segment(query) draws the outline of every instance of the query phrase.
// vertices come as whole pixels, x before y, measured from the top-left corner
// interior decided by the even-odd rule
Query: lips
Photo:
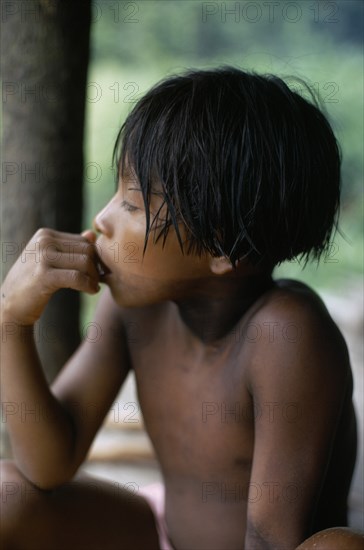
[[[103,260],[104,256],[105,256],[104,251],[100,237],[96,242],[95,244],[96,260],[96,267],[99,275],[101,279],[111,274],[112,273],[108,266]]]
[[[110,274],[112,272],[100,258],[98,258],[96,266],[100,277],[105,277],[105,276]]]

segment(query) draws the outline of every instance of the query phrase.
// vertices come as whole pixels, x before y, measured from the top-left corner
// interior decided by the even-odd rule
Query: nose
[[[106,236],[110,237],[112,233],[112,226],[110,222],[110,214],[109,210],[110,204],[109,202],[95,217],[93,220],[92,225],[95,231],[103,234]]]

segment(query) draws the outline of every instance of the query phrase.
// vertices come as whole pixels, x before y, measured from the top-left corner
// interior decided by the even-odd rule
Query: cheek
[[[191,276],[201,265],[200,260],[195,257],[186,254],[187,246],[185,233],[180,229],[180,236],[183,244],[184,254],[182,253],[175,230],[172,226],[169,231],[163,247],[163,236],[160,237],[157,243],[153,243],[153,233],[149,239],[148,244],[143,261],[143,268],[145,272],[151,274],[156,280],[166,282],[181,281]]]
[[[118,224],[114,232],[115,237],[113,246],[114,260],[118,271],[123,271],[141,263],[144,244],[145,230],[145,224],[137,220],[132,220],[130,216],[130,219]]]
[[[154,289],[161,283],[167,285],[176,281],[195,276],[201,268],[201,263],[199,259],[186,255],[187,246],[186,235],[183,225],[179,226],[181,240],[184,245],[185,255],[183,255],[178,241],[176,232],[173,226],[170,227],[163,247],[163,235],[155,242],[162,228],[153,229],[149,235],[147,247],[143,258],[146,223],[144,211],[140,216],[131,216],[115,229],[115,235],[118,239],[119,259],[117,270],[124,285],[137,288]]]

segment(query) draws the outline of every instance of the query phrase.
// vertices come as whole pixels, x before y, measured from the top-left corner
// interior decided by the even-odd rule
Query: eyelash
[[[138,210],[138,208],[130,204],[125,201],[122,201],[121,206],[125,208],[126,210],[131,212],[137,210]]]
[[[138,208],[128,203],[124,200],[121,202],[121,206],[125,208],[128,211],[132,212],[136,210],[138,210]],[[157,225],[154,226],[154,229],[157,229],[165,226],[165,225],[169,226],[172,225],[172,221],[170,220],[159,220],[162,222]]]

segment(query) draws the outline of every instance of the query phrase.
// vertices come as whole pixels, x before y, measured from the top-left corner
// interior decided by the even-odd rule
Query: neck
[[[250,274],[244,276],[218,277],[202,281],[199,285],[194,287],[188,297],[174,301],[178,309],[179,316],[186,331],[187,344],[191,346],[203,344],[206,348],[217,349],[224,345],[224,339],[235,325],[259,297],[274,285],[271,274]]]

